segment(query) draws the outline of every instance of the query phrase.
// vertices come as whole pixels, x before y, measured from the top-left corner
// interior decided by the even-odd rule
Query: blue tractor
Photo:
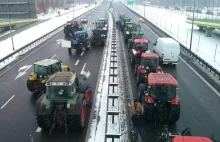
[[[83,31],[76,31],[72,37],[71,44],[71,48],[68,49],[69,53],[71,53],[71,49],[76,49],[77,54],[78,53],[81,53],[85,51],[87,49],[91,49],[89,36],[88,35],[87,31],[81,30]]]

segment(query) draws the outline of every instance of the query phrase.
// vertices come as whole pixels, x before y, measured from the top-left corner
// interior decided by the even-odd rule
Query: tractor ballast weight
[[[59,128],[64,127],[67,133],[68,130],[81,130],[85,127],[86,115],[86,105],[91,101],[92,97],[92,91],[90,86],[85,80],[86,77],[79,75],[74,72],[58,72],[49,78],[46,84],[46,93],[41,96],[38,100],[36,104],[36,116],[38,126],[44,129],[48,129],[51,133],[53,129],[57,127]]]
[[[143,39],[143,37],[144,33],[142,32],[134,31],[136,32],[131,32],[131,39],[128,39],[128,50],[129,52],[131,48],[132,49],[134,42],[135,39]]]
[[[62,62],[57,60],[51,59],[46,59],[39,61],[37,59],[35,63],[33,63],[34,68],[34,72],[31,73],[28,77],[27,83],[27,87],[29,91],[37,94],[45,93],[45,84],[48,78],[52,75],[57,72],[62,72],[60,71],[66,72],[70,70],[70,68],[68,66],[64,65],[62,65]]]
[[[148,82],[144,84],[140,84],[139,87],[139,95],[140,101],[143,105],[144,109],[144,115],[146,120],[149,121],[158,121],[167,123],[168,122],[174,123],[178,121],[180,116],[180,100],[178,96],[176,95],[176,91],[178,86],[178,82],[177,81],[173,76],[168,73],[150,73],[148,76]]]

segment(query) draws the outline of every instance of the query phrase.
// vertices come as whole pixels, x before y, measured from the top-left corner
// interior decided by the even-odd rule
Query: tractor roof
[[[149,41],[145,39],[135,39],[134,42],[137,43],[141,43],[145,44],[149,43]]]
[[[121,17],[126,20],[128,19],[132,19],[129,17]]]
[[[87,33],[87,32],[83,30],[84,31],[76,31],[75,34],[83,34]]]
[[[75,81],[76,77],[76,76],[77,75],[72,72],[57,72],[57,73],[51,76],[48,80],[46,84],[48,86],[64,86],[62,85],[66,86],[73,85],[71,84]]]
[[[34,63],[34,65],[47,66],[53,65],[54,64],[60,61],[52,59],[43,59],[45,60],[38,61]]]
[[[158,55],[154,53],[149,53],[145,52],[141,54],[142,59],[143,58],[150,59],[159,59],[159,56]]]
[[[127,22],[124,24],[133,24],[133,22],[129,21],[131,22]]]
[[[208,138],[204,137],[189,136],[177,136],[173,138],[172,141],[173,142],[211,142],[213,141]]]
[[[150,73],[148,77],[148,84],[151,85],[167,85],[176,86],[176,87],[178,86],[178,82],[177,81],[173,76],[168,73],[161,73],[163,74],[157,73]]]

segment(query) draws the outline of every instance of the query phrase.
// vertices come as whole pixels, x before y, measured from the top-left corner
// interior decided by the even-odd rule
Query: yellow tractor
[[[27,87],[29,91],[34,93],[38,93],[40,94],[45,92],[46,91],[45,88],[46,88],[45,85],[46,81],[48,80],[50,76],[58,72],[65,72],[70,71],[70,68],[68,66],[64,65],[62,65],[62,61],[60,61],[52,59],[46,59],[39,61],[36,58],[36,62],[32,65],[34,65],[34,72],[31,73],[28,78],[27,83]]]

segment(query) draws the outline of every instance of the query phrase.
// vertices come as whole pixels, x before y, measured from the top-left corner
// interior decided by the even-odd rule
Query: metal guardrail
[[[3,63],[8,62],[6,61],[14,60],[14,58],[16,58],[21,55],[23,55],[23,52],[26,52],[42,43],[49,38],[53,36],[62,30],[64,25],[66,24],[63,24],[63,25],[50,32],[35,40],[28,44],[13,52],[5,57],[1,59],[0,60],[0,64]],[[82,16],[87,14],[93,10],[101,6],[101,5],[98,6],[93,8],[81,15],[80,15],[73,19],[73,20],[76,19],[77,19]]]
[[[220,81],[220,72],[212,66],[207,62],[191,51],[184,45],[178,41],[176,42],[179,42],[180,45],[183,52],[184,52],[200,63],[202,66],[203,67],[211,73],[213,73],[214,76],[218,76],[218,77]],[[156,28],[159,32],[164,34],[165,35],[170,38],[173,38],[175,40],[177,39],[175,39],[168,34],[156,26],[150,21],[148,20],[138,13],[128,8],[122,3],[122,5],[123,5],[129,10],[134,13],[138,16],[145,20],[146,22],[147,20],[147,23]]]
[[[113,23],[112,39],[111,43],[111,47],[110,51],[111,51],[110,63],[110,67],[108,92],[107,107],[106,118],[105,137],[105,142],[110,141],[114,142],[115,141],[121,142],[121,120],[119,100],[120,99],[119,96],[118,89],[119,85],[118,78],[118,56],[117,51],[118,45],[117,43],[118,35],[117,35],[115,23]]]

